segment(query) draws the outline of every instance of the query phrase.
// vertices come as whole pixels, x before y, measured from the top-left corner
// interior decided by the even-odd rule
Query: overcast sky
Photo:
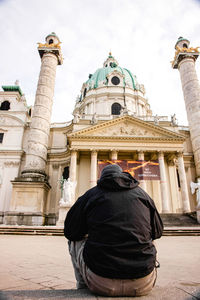
[[[170,116],[175,113],[180,125],[187,125],[187,119],[179,74],[178,70],[172,70],[170,62],[174,56],[174,46],[179,36],[183,36],[191,41],[191,46],[195,47],[200,46],[200,1],[194,0],[58,0],[0,0],[1,47],[0,80],[1,85],[12,85],[18,78],[22,90],[25,95],[28,105],[33,105],[41,62],[37,49],[37,42],[44,43],[47,35],[53,31],[58,35],[62,43],[62,50],[64,61],[63,65],[57,67],[56,82],[52,118],[52,122],[65,122],[71,120],[74,103],[83,83],[88,79],[88,75],[101,68],[111,49],[113,55],[118,61],[120,66],[128,69],[137,76],[138,82],[144,84],[147,97],[154,114]],[[200,75],[199,62],[197,60],[196,67],[198,78]]]

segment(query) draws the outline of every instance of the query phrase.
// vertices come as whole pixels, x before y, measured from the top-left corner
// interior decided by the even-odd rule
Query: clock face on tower
[[[114,78],[113,76],[111,80],[112,84],[117,85],[120,83],[120,79],[116,76],[114,76]]]

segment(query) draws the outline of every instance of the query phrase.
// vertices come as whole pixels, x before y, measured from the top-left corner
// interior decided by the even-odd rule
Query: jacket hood
[[[139,182],[128,173],[127,172],[123,172],[120,166],[116,165],[107,165],[102,171],[101,176],[97,183],[98,186],[104,189],[106,189],[110,191],[116,191],[128,189],[132,189],[138,186]]]

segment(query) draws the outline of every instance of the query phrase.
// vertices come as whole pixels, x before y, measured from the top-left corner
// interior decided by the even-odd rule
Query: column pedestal
[[[18,225],[36,225],[40,226],[45,224],[46,206],[48,192],[51,186],[45,182],[29,182],[23,181],[19,179],[19,181],[16,180],[12,182],[13,186],[12,198],[11,201],[10,208],[9,212],[6,212],[4,219],[5,224]]]
[[[60,206],[59,209],[59,218],[56,224],[56,226],[60,226],[64,227],[64,222],[67,214],[70,208],[71,207],[65,206]]]

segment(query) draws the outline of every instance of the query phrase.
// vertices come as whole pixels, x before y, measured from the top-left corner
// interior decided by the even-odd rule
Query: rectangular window
[[[0,133],[0,143],[4,142],[3,141],[3,139],[4,133]]]

